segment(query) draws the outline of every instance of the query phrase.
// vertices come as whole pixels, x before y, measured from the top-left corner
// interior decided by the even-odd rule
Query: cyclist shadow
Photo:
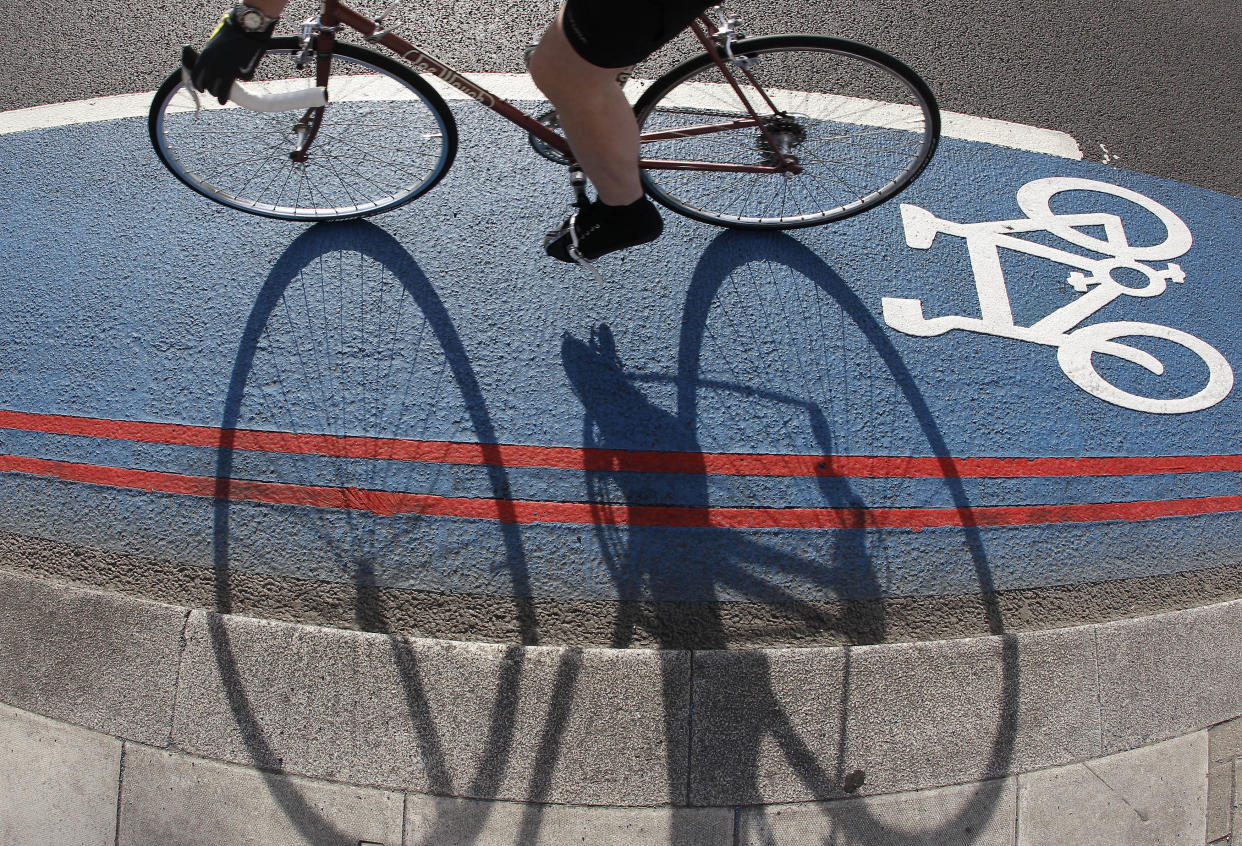
[[[288,247],[267,277],[244,328],[227,391],[217,455],[213,527],[215,614],[208,616],[208,634],[227,702],[253,764],[263,773],[270,793],[306,842],[346,842],[350,833],[341,831],[285,776],[282,742],[269,736],[254,700],[263,696],[239,665],[225,616],[247,601],[233,572],[248,567],[256,545],[273,553],[298,533],[318,547],[319,565],[353,590],[353,619],[359,630],[395,635],[392,614],[379,569],[389,562],[405,562],[406,543],[426,525],[416,514],[380,521],[362,512],[309,509],[274,517],[280,532],[267,531],[240,505],[254,457],[238,444],[235,429],[260,428],[348,435],[428,427],[425,408],[431,399],[411,390],[419,376],[401,371],[398,359],[426,353],[436,384],[451,384],[460,396],[460,408],[485,456],[485,487],[502,512],[511,498],[506,468],[487,446],[496,442],[495,431],[469,358],[447,311],[425,274],[397,241],[370,222],[313,226]],[[473,775],[453,766],[446,744],[446,714],[437,715],[424,680],[420,654],[411,640],[393,635],[388,643],[429,793],[441,795],[490,796],[498,791],[514,751],[517,697],[524,669],[519,650],[502,664],[488,711],[484,761]],[[418,470],[396,469],[378,452],[361,472],[357,460],[317,457],[272,465],[281,482],[332,488],[386,488],[396,474]],[[523,643],[538,642],[521,536],[516,523],[501,519],[490,524],[510,577],[516,627]],[[483,813],[449,831],[437,829],[428,834],[428,844],[452,835],[460,842],[471,842],[487,821]],[[355,388],[340,371],[363,358],[357,378],[382,380],[365,396],[347,396]],[[557,676],[553,696],[570,702],[576,677],[571,659]],[[362,294],[365,303],[330,300],[383,276],[387,290]],[[562,721],[552,727],[541,748],[542,763],[554,763]],[[391,327],[389,339],[365,336],[374,327],[363,324],[357,342],[348,336],[351,321]],[[414,409],[390,399],[395,392],[413,395]],[[423,332],[409,332],[401,320],[417,320]],[[386,339],[394,349],[376,359]],[[436,480],[416,476],[420,483],[434,485]]]
[[[625,373],[609,326],[597,326],[586,341],[565,337],[562,362],[584,408],[585,444],[615,450],[657,450],[700,457],[678,474],[638,474],[618,469],[587,474],[587,492],[600,517],[596,526],[601,553],[622,602],[614,633],[614,646],[626,646],[640,625],[664,648],[727,649],[733,630],[721,617],[722,600],[739,598],[781,607],[781,615],[803,633],[832,633],[844,645],[836,752],[827,763],[803,739],[773,683],[771,662],[764,651],[739,649],[704,659],[718,668],[711,682],[726,685],[733,695],[691,687],[731,717],[727,741],[705,729],[694,734],[690,756],[696,771],[681,774],[670,760],[670,784],[689,784],[685,796],[669,796],[673,804],[763,804],[766,742],[773,741],[808,799],[836,799],[856,792],[867,774],[850,768],[850,689],[852,652],[847,645],[883,641],[887,629],[881,591],[863,529],[827,529],[811,557],[793,553],[738,530],[706,526],[719,485],[709,482],[700,441],[717,420],[700,419],[700,394],[726,390],[734,402],[762,399],[800,408],[816,452],[831,461],[835,443],[820,402],[790,395],[782,386],[771,387],[768,362],[756,362],[752,384],[706,379],[699,373],[711,315],[722,299],[722,286],[748,264],[762,261],[787,276],[801,276],[856,326],[887,369],[934,455],[946,459],[950,456],[932,413],[906,366],[869,310],[828,265],[791,237],[728,232],[717,237],[699,261],[687,295],[676,377],[676,413],[659,408],[635,384],[649,378]],[[824,822],[831,838],[847,833],[869,843],[941,843],[993,814],[1002,798],[1000,782],[986,782],[949,818],[933,829],[915,832],[892,828],[862,808]],[[1008,771],[1013,755],[1018,679],[1016,641],[1003,637],[998,721],[983,779]],[[989,632],[1005,634],[979,531],[967,527],[963,530]],[[701,514],[702,527],[672,528],[625,524],[621,510],[636,514],[646,507],[671,505]],[[820,502],[829,508],[865,512],[866,503],[845,477],[817,477]],[[836,596],[835,613],[825,614],[823,604],[804,601],[785,587],[790,576],[813,581],[822,593]],[[765,816],[744,819],[747,836],[764,843],[775,837]],[[971,509],[962,483],[950,474],[945,483],[959,513]],[[673,843],[692,835],[693,821],[674,818]],[[669,749],[684,729],[666,713]],[[692,601],[668,602],[675,595]]]
[[[594,327],[587,343],[566,335],[562,344],[562,364],[584,408],[584,447],[621,452],[653,449],[688,457],[691,463],[680,465],[678,473],[641,473],[624,470],[624,457],[616,470],[590,472],[587,477],[589,499],[596,511],[595,527],[603,562],[622,601],[611,645],[617,649],[631,645],[639,625],[650,632],[661,648],[726,649],[731,635],[720,614],[720,588],[780,604],[811,631],[831,630],[852,644],[882,641],[886,623],[868,599],[879,592],[866,548],[857,532],[834,532],[824,559],[833,563],[826,567],[757,540],[740,531],[710,527],[711,495],[703,452],[692,423],[651,403],[623,370],[609,325]],[[830,614],[814,603],[802,601],[777,583],[764,582],[753,574],[765,570],[791,577],[814,578],[819,585],[844,600],[842,613]],[[612,515],[619,504],[633,511],[667,506],[690,514],[690,527],[672,528],[629,522],[622,536],[614,524],[628,522],[622,514]],[[864,502],[844,478],[823,476],[816,479],[822,500],[837,508],[859,510]],[[833,455],[831,436],[820,409],[809,409],[819,455]]]

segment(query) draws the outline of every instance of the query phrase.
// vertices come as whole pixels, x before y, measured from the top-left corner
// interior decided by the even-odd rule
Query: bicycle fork
[[[295,64],[300,71],[313,58],[316,63],[316,85],[327,90],[330,76],[335,34],[342,28],[339,24],[326,26],[319,15],[305,20],[301,26],[301,51]],[[297,140],[293,149],[289,154],[291,161],[304,164],[309,158],[309,151],[322,125],[324,106],[307,110],[293,126],[293,131]]]

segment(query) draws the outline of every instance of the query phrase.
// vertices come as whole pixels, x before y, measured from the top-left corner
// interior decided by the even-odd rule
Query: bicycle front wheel
[[[940,115],[931,90],[909,67],[879,50],[841,39],[810,35],[779,35],[738,41],[733,48],[734,62],[725,61],[732,80],[726,79],[707,53],[690,60],[656,80],[634,106],[643,133],[660,132],[660,139],[643,142],[642,158],[697,163],[697,168],[643,170],[647,193],[667,207],[695,219],[732,228],[785,229],[822,224],[860,213],[893,197],[915,179],[931,159],[939,137]],[[710,168],[714,166],[779,164],[783,156],[795,157],[799,172],[765,173]],[[753,109],[763,127],[757,126],[746,103]]]
[[[341,220],[372,215],[394,209],[430,190],[446,173],[455,156],[457,141],[455,121],[443,99],[414,71],[377,53],[345,43],[337,43],[332,56],[326,107],[275,113],[253,112],[231,104],[221,107],[211,95],[200,95],[200,110],[178,71],[173,73],[156,93],[149,115],[149,131],[156,153],[172,173],[190,188],[223,205],[265,217],[303,221]],[[299,43],[296,38],[276,38],[262,60],[254,80],[242,85],[260,95],[314,87],[316,59],[298,69]],[[314,138],[303,161],[291,158],[305,132],[314,130]]]

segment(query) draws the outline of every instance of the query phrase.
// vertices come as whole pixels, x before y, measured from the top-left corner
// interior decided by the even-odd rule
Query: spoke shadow
[[[724,391],[732,404],[761,403],[799,412],[804,440],[787,451],[813,451],[829,460],[838,453],[826,414],[822,362],[770,342],[791,325],[805,322],[807,336],[826,337],[824,312],[812,316],[768,290],[725,292],[726,285],[744,285],[747,267],[758,265],[783,278],[801,277],[803,293],[819,297],[860,332],[883,365],[933,455],[942,459],[953,506],[966,516],[972,507],[961,480],[952,475],[949,448],[913,377],[874,316],[830,266],[790,236],[729,232],[716,237],[699,262],[687,295],[679,348],[675,412],[660,408],[635,385],[659,378],[626,374],[609,326],[597,326],[587,340],[565,337],[561,361],[584,408],[585,445],[621,450],[655,449],[703,455],[703,438],[724,421],[701,414],[705,394]],[[597,538],[605,564],[625,603],[614,632],[614,646],[625,647],[640,624],[662,639],[661,646],[675,649],[678,627],[693,626],[698,648],[727,649],[729,640],[715,600],[739,594],[758,602],[779,602],[812,627],[834,627],[848,645],[884,640],[884,615],[871,600],[882,595],[863,529],[827,529],[812,561],[728,528],[674,529],[628,525],[617,514],[636,506],[673,505],[708,511],[719,488],[710,490],[702,463],[692,473],[640,476],[615,470],[587,473],[587,492],[597,512]],[[844,647],[836,767],[826,768],[800,736],[773,687],[770,661],[762,650],[731,652],[731,687],[747,698],[746,713],[729,737],[727,758],[738,768],[722,780],[726,793],[762,804],[761,759],[763,743],[773,739],[808,795],[817,799],[841,798],[857,791],[866,775],[860,771],[845,772],[850,728],[849,702],[852,650]],[[962,532],[979,588],[980,609],[990,633],[1002,636],[999,717],[982,779],[1007,772],[1013,758],[1019,683],[1016,639],[1006,636],[980,531],[967,526]],[[950,819],[929,830],[899,831],[860,809],[847,820],[826,821],[827,843],[846,833],[855,842],[940,843],[960,834],[963,824],[991,818],[1001,799],[1002,781],[984,782]],[[762,573],[799,573],[839,599],[840,614],[830,619]],[[847,478],[817,477],[819,501],[828,508],[865,510],[866,503]],[[729,379],[702,375],[706,343],[728,346],[730,337],[753,366],[725,361]],[[637,601],[683,592],[707,600],[690,606],[698,612],[678,620],[649,619],[663,606]],[[715,313],[740,302],[742,333],[731,334],[712,322]],[[803,378],[798,391],[769,384],[782,367]],[[748,834],[758,842],[772,842],[775,835],[761,816]],[[673,843],[693,835],[689,821],[674,819]],[[693,783],[672,804],[697,804]],[[690,754],[710,753],[710,738]],[[677,727],[669,723],[670,748]]]
[[[305,534],[336,569],[338,578],[355,589],[354,612],[359,629],[390,634],[391,649],[430,793],[447,796],[494,796],[506,773],[515,741],[516,712],[525,675],[522,650],[514,646],[503,660],[491,702],[483,756],[473,777],[453,773],[443,722],[430,701],[414,640],[394,634],[380,588],[379,569],[391,565],[410,538],[437,525],[413,513],[386,519],[340,509],[302,509],[295,521],[288,512],[263,525],[240,505],[256,458],[236,443],[238,428],[339,435],[398,434],[419,438],[444,435],[440,408],[457,394],[471,437],[483,447],[487,493],[497,504],[499,518],[489,523],[509,577],[515,616],[523,645],[539,643],[520,531],[512,516],[508,476],[494,445],[496,436],[473,368],[447,310],[424,273],[396,240],[371,223],[311,227],[290,245],[267,277],[243,331],[227,392],[216,466],[213,547],[216,614],[207,615],[211,645],[229,705],[252,761],[265,775],[269,790],[301,836],[316,844],[348,841],[287,778],[284,764],[258,718],[223,617],[235,607],[231,574],[259,535],[260,548],[272,550],[287,542],[279,533],[309,524]],[[350,458],[278,459],[263,471],[276,474],[280,482],[353,491],[401,489],[403,471],[378,448],[371,455]],[[449,818],[433,825],[423,842],[473,842],[486,823],[486,814],[474,814],[467,823]],[[554,769],[564,720],[549,720],[538,753],[534,781]],[[554,702],[571,702],[578,656],[569,653],[555,681]],[[434,477],[414,479],[432,490],[440,481]],[[368,335],[377,325],[387,334]]]

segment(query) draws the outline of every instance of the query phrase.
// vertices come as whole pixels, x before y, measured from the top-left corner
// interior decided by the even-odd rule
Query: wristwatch
[[[256,33],[267,29],[278,21],[279,17],[272,17],[255,7],[239,2],[232,11],[232,20],[244,31],[250,33]]]

